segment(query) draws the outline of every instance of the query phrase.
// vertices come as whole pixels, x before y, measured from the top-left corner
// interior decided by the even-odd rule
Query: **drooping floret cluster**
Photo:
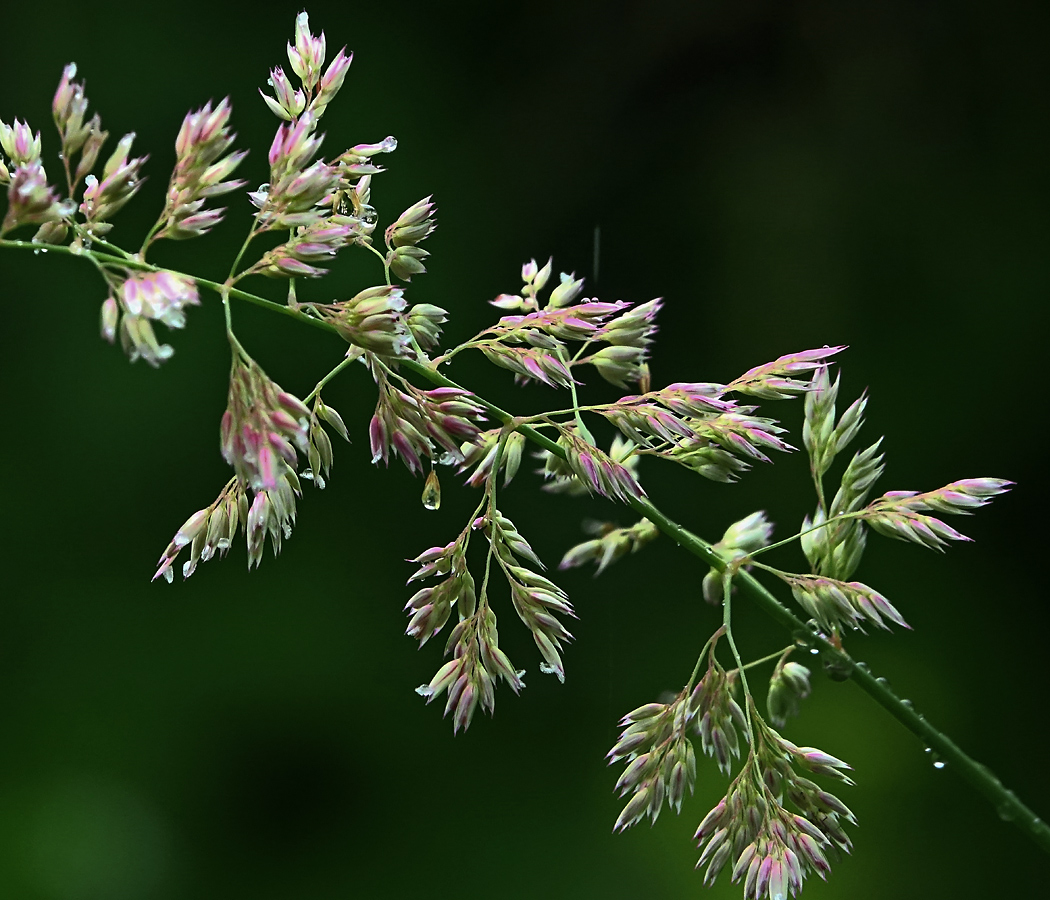
[[[830,869],[829,858],[853,848],[842,824],[857,824],[852,812],[841,801],[804,775],[812,774],[832,778],[850,786],[854,782],[843,772],[849,765],[815,748],[795,746],[764,724],[759,716],[752,715],[755,739],[750,754],[722,800],[706,816],[694,834],[702,850],[697,868],[706,868],[705,884],[712,885],[727,863],[732,863],[731,880],[743,883],[745,900],[784,900],[801,892],[805,876],[814,873],[824,880]]]

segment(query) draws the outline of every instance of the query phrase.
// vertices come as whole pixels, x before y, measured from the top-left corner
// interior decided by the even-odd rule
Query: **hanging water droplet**
[[[857,662],[855,668],[865,673],[870,673],[869,665],[865,662]]]
[[[925,747],[924,752],[929,758],[934,768],[939,770],[944,768],[946,764],[936,752],[930,747]]]
[[[901,704],[906,707],[911,711],[913,707],[912,701],[908,699],[901,700]]]
[[[881,686],[888,689],[889,688],[889,684],[888,680],[884,677],[879,676],[875,681]]]
[[[363,204],[358,217],[367,225],[374,225],[378,220],[378,214],[374,207],[367,204]]]
[[[793,632],[792,635],[793,641],[796,647],[803,650],[811,647],[812,645],[811,635],[807,632],[800,629]]]
[[[424,507],[429,510],[436,510],[440,507],[441,497],[441,491],[440,484],[436,470],[431,469],[426,481],[422,495],[422,503]]]

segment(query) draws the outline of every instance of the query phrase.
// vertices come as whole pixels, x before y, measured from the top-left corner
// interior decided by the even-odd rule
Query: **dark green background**
[[[885,434],[890,467],[880,489],[930,489],[962,476],[1014,478],[1018,489],[960,527],[978,541],[941,555],[876,539],[858,576],[886,593],[916,630],[854,638],[848,646],[1043,813],[1050,813],[1045,727],[1046,386],[1048,13],[1044,2],[314,4],[311,22],[358,53],[344,89],[325,119],[327,153],[394,133],[401,143],[372,194],[384,224],[429,192],[441,206],[429,274],[412,283],[409,297],[451,309],[450,339],[461,340],[493,319],[486,300],[517,287],[517,267],[531,255],[589,274],[594,226],[602,226],[601,299],[667,298],[653,370],[656,381],[725,380],[778,354],[833,342],[852,345],[842,357],[846,398],[871,387],[868,441]],[[428,514],[404,469],[371,467],[365,430],[375,391],[356,367],[325,394],[350,423],[354,445],[339,447],[330,489],[303,497],[299,526],[280,557],[247,576],[242,546],[183,585],[150,584],[152,564],[182,519],[212,498],[228,475],[217,448],[228,358],[214,296],[174,335],[175,358],[156,372],[97,339],[102,283],[82,262],[7,252],[0,259],[4,403],[3,598],[0,608],[0,894],[19,900],[347,897],[704,897],[690,834],[726,784],[708,763],[683,813],[613,838],[615,773],[602,764],[620,713],[681,685],[719,614],[697,600],[703,569],[664,539],[595,581],[583,572],[561,578],[580,611],[564,687],[537,672],[537,652],[501,597],[502,641],[529,681],[520,700],[500,689],[497,715],[460,736],[412,691],[440,665],[440,646],[418,650],[403,636],[406,557],[453,538],[476,499],[446,477],[443,509]],[[134,247],[158,207],[185,110],[230,93],[252,184],[262,182],[274,121],[256,95],[289,38],[297,5],[273,3],[246,14],[227,4],[186,1],[162,6],[50,3],[4,9],[0,118],[29,117],[54,161],[49,102],[63,65],[74,58],[110,133],[135,130],[152,180],[119,219],[113,238]],[[859,816],[855,855],[806,888],[807,898],[1040,896],[1047,859],[949,770],[934,772],[920,745],[856,688],[815,676],[814,696],[785,734],[850,760],[859,785],[843,795]],[[732,520],[763,507],[788,535],[812,504],[803,458],[793,455],[728,487],[648,464],[642,475],[657,504],[712,539]],[[342,354],[337,341],[249,308],[235,308],[239,335],[276,381],[302,395]],[[632,518],[620,508],[541,495],[527,474],[503,496],[507,511],[550,563],[579,538],[582,517]],[[227,221],[211,238],[156,250],[156,260],[220,278],[246,227],[248,205],[236,195]],[[451,373],[517,410],[540,410],[554,395],[540,387],[512,390],[509,375],[465,358]],[[351,252],[309,296],[345,296],[379,278],[373,260]],[[738,627],[746,654],[762,655],[784,642],[776,627],[742,604]],[[798,432],[799,403],[766,407]],[[710,898],[739,896],[724,876]]]

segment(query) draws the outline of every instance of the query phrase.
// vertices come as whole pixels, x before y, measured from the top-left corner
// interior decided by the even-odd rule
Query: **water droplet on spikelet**
[[[422,503],[424,507],[429,510],[436,510],[440,507],[441,497],[441,491],[440,484],[436,470],[432,469],[427,478],[422,495]]]

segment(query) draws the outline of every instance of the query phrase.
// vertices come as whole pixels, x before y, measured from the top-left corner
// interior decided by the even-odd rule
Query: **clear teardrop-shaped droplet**
[[[422,495],[422,503],[424,507],[429,510],[436,510],[440,507],[441,497],[441,491],[440,484],[436,470],[432,469],[427,478]]]
[[[373,225],[378,221],[378,214],[374,207],[364,203],[361,208],[359,215],[359,217],[364,224]]]

